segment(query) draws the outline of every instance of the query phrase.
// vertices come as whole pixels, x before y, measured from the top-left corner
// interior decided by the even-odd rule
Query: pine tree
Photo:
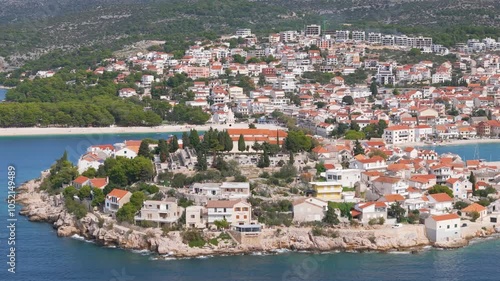
[[[356,140],[355,145],[353,151],[353,153],[356,157],[356,155],[363,154],[364,156],[365,152],[359,141],[360,140]]]
[[[200,142],[199,135],[197,131],[198,130],[192,129],[190,132],[189,136],[189,140],[191,147],[193,147],[195,149],[199,149]]]
[[[295,161],[294,158],[294,153],[292,152],[290,152],[289,159],[289,164],[292,165],[293,165]]]
[[[191,147],[189,135],[188,136],[187,132],[183,132],[182,137],[182,141],[184,150],[186,148],[187,148]]]
[[[232,151],[233,147],[233,141],[229,134],[227,130],[224,133],[224,145],[225,151]]]
[[[206,171],[208,167],[206,156],[205,154],[200,151],[200,152],[197,153],[197,160],[196,169],[199,171]]]
[[[373,81],[372,82],[370,86],[370,89],[372,96],[376,96],[378,94],[378,90],[376,81],[375,80]]]
[[[138,153],[138,156],[142,156],[148,158],[150,157],[150,151],[149,147],[148,142],[147,142],[143,140],[140,145]]]
[[[238,142],[238,151],[243,152],[246,150],[246,147],[243,135],[241,134],[240,134]]]
[[[176,135],[174,135],[171,140],[170,145],[170,152],[176,152],[179,148],[178,139]]]

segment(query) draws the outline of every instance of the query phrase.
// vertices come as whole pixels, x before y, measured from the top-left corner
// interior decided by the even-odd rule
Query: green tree
[[[248,129],[256,129],[256,127],[254,123],[250,123],[248,127],[250,128]]]
[[[322,220],[325,223],[331,225],[338,225],[340,222],[334,208],[331,208],[329,207],[325,214],[325,215]]]
[[[246,146],[244,138],[242,134],[240,134],[238,141],[238,151],[243,152],[246,150]]]
[[[375,80],[371,82],[370,87],[371,95],[374,96],[378,95],[378,89],[376,81]]]
[[[91,167],[89,168],[85,171],[82,173],[82,177],[83,176],[90,178],[95,178],[96,176],[97,170],[96,172],[95,168]]]
[[[397,203],[392,204],[389,209],[388,212],[389,215],[396,218],[397,222],[401,222],[401,220],[405,215],[406,211],[401,205],[399,202],[395,202]]]
[[[286,150],[296,153],[302,151],[310,151],[312,147],[312,141],[310,137],[306,136],[304,132],[300,130],[291,130],[293,131],[289,131],[287,136],[284,141],[284,145]]]
[[[181,188],[185,186],[187,181],[187,177],[185,174],[179,173],[178,173],[174,174],[174,175],[171,183],[172,187],[179,188]]]
[[[150,152],[149,145],[147,141],[143,140],[140,145],[138,153],[138,156],[142,156],[146,158],[150,158],[151,157]]]
[[[469,178],[469,182],[471,182],[472,186],[472,188],[473,194],[476,190],[476,178],[472,171],[471,171],[468,180]]]
[[[104,204],[105,200],[105,196],[103,190],[102,190],[98,188],[93,188],[92,191],[93,195],[92,206],[99,206],[103,204]]]
[[[264,149],[264,151],[262,155],[260,157],[257,164],[257,167],[262,168],[269,167],[270,165],[270,161],[268,153],[266,149]]]
[[[91,192],[91,187],[87,185],[81,187],[78,192],[78,196],[81,200],[85,199],[90,198]]]
[[[370,158],[374,157],[375,156],[379,156],[383,158],[385,160],[387,160],[388,157],[386,153],[379,149],[374,149],[368,154]]]
[[[141,191],[137,191],[133,192],[130,198],[130,203],[134,206],[136,210],[140,210],[142,207],[143,203],[146,198],[145,194]]]
[[[347,140],[356,140],[363,139],[365,138],[365,134],[362,132],[360,132],[352,130],[348,130],[346,133],[344,138]]]
[[[171,140],[170,143],[169,148],[169,152],[172,152],[170,153],[176,152],[179,148],[178,139],[176,135],[174,135]]]
[[[63,191],[63,196],[66,198],[73,199],[75,195],[79,194],[78,193],[78,190],[73,186],[67,186]]]
[[[125,204],[117,211],[116,215],[116,219],[119,221],[117,222],[123,222],[134,223],[134,217],[137,211],[137,210],[134,205],[130,202],[129,202]]]
[[[347,95],[342,98],[342,103],[346,104],[347,105],[353,105],[354,103],[354,98],[353,100],[352,96],[349,96]]]
[[[190,144],[193,148],[197,149],[199,148],[200,140],[197,130],[193,129],[191,129],[189,135]]]
[[[187,148],[191,147],[190,140],[189,136],[187,132],[183,132],[182,137],[183,147],[184,149]]]
[[[364,155],[365,154],[365,150],[364,149],[358,139],[357,141],[356,139],[355,144],[355,145],[353,149],[353,153],[355,156],[360,154]]]
[[[216,220],[215,219],[214,224],[217,228],[218,229],[228,229],[229,227],[229,223],[225,218],[222,220]]]
[[[428,190],[429,194],[445,193],[449,195],[451,197],[453,197],[453,191],[449,188],[448,187],[443,185],[437,185],[439,184],[435,185],[431,188]]]
[[[479,220],[480,216],[479,212],[475,211],[472,211],[470,217],[471,215],[471,220],[472,222],[476,222],[477,220],[478,218]]]
[[[197,154],[197,162],[195,167],[197,171],[206,171],[208,167],[207,159],[205,154],[201,151],[198,151]]]

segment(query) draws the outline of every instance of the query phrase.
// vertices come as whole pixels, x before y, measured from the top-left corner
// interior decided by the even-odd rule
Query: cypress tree
[[[238,149],[240,152],[244,152],[246,149],[246,147],[243,135],[241,134],[240,134],[238,142]]]
[[[182,141],[184,150],[186,148],[187,148],[191,147],[189,135],[188,136],[187,132],[183,132],[182,137]]]

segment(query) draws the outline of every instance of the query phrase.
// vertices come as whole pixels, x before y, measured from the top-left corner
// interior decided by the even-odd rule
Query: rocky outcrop
[[[133,226],[118,225],[114,219],[96,212],[90,212],[83,218],[78,220],[75,216],[66,211],[64,205],[64,198],[60,195],[50,195],[43,191],[38,190],[40,181],[30,181],[22,186],[18,199],[24,206],[20,213],[28,217],[30,221],[36,221],[52,223],[57,232],[57,236],[71,236],[76,234],[104,246],[114,246],[126,249],[147,250],[163,255],[178,257],[190,257],[208,255],[227,255],[242,254],[254,252],[273,252],[284,249],[302,251],[384,251],[413,250],[430,244],[425,234],[425,229],[423,225],[409,225],[396,229],[381,226],[352,228],[347,225],[341,228],[331,229],[325,229],[322,236],[314,236],[311,228],[305,227],[292,227],[268,229],[264,229],[260,236],[260,242],[249,245],[239,244],[232,240],[219,238],[219,233],[209,232],[203,232],[206,239],[215,239],[218,243],[208,243],[201,248],[193,247],[184,244],[179,230],[164,233],[159,229],[150,228],[146,229]],[[434,244],[435,247],[448,248],[462,247],[468,244],[468,240],[462,239],[445,243]],[[487,236],[496,230],[482,231],[475,236]]]

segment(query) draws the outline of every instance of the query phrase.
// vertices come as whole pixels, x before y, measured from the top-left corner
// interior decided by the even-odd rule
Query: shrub
[[[158,225],[154,222],[150,221],[141,221],[137,224],[140,226],[146,228],[150,228],[155,227]]]
[[[210,245],[211,244],[215,246],[218,246],[218,242],[219,243],[217,238],[213,238],[208,241]]]
[[[202,236],[201,233],[196,230],[186,230],[181,234],[184,243],[188,244],[191,247],[203,247],[206,243],[206,242]]]
[[[379,225],[383,225],[385,223],[385,219],[383,217],[379,217],[381,218],[378,218],[378,223]]]
[[[368,223],[370,226],[374,225],[378,223],[378,219],[377,218],[374,218],[370,219]]]
[[[313,236],[325,236],[325,234],[324,230],[320,227],[314,226],[316,227],[313,227],[311,232]]]
[[[77,219],[80,219],[86,216],[87,212],[87,209],[83,204],[75,202],[73,199],[67,198],[66,197],[65,204],[66,208],[68,212],[76,216]]]
[[[104,219],[102,218],[98,218],[98,224],[99,228],[102,228],[104,224]]]
[[[471,220],[472,222],[476,222],[476,221],[480,216],[479,212],[475,211],[471,213]]]
[[[350,225],[354,227],[358,227],[360,225],[359,221],[355,219],[351,219],[350,221]]]

